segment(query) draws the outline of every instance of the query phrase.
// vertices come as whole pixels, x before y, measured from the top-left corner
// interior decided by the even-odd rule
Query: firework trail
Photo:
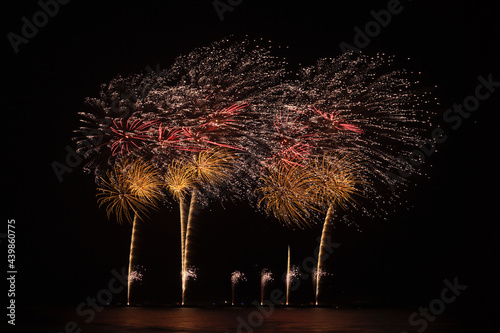
[[[265,288],[269,282],[271,282],[274,280],[272,276],[272,272],[269,269],[265,268],[263,269],[262,269],[260,274],[261,276],[261,305],[263,305]]]
[[[235,295],[235,290],[237,285],[242,281],[247,281],[245,274],[237,270],[231,274],[232,295],[232,303],[230,304],[234,305]]]

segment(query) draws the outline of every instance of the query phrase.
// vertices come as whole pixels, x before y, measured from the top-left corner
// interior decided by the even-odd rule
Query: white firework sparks
[[[269,269],[265,268],[261,271],[261,287],[263,288],[270,282],[274,280],[273,276],[272,278],[272,273]]]
[[[300,276],[300,271],[298,266],[292,265],[292,267],[291,267],[288,275],[289,283],[291,284],[297,280]]]
[[[191,267],[185,269],[183,272],[183,276],[186,281],[190,280],[188,279],[196,280],[197,278],[197,272],[195,272],[199,269],[193,266],[189,266]]]
[[[135,265],[137,266],[134,266],[134,270],[131,271],[129,276],[128,278],[131,283],[137,282],[141,282],[143,279],[143,275],[142,271],[146,271],[143,266],[139,265]]]
[[[236,286],[242,281],[247,281],[245,274],[237,270],[231,274],[232,290],[232,305],[234,305],[235,293]]]
[[[319,270],[319,273],[315,267],[312,271],[311,275],[312,277],[312,281],[315,288],[316,288],[316,285],[318,276],[324,277],[325,276],[329,276],[333,275],[329,273],[322,269]]]
[[[247,281],[245,274],[237,270],[238,271],[234,271],[231,275],[231,279],[232,285],[234,287],[239,284],[240,281]]]

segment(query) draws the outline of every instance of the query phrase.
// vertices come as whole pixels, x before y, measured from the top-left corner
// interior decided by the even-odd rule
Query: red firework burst
[[[149,134],[152,130],[152,126],[158,122],[156,121],[143,121],[137,119],[131,122],[127,118],[126,120],[122,118],[118,121],[114,119],[110,128],[113,134],[116,138],[111,145],[112,156],[116,154],[119,149],[120,154],[124,155],[124,149],[128,155],[134,148],[139,148],[141,144],[151,138]]]
[[[324,112],[320,110],[313,106],[313,107],[309,106],[309,109],[313,112],[317,114],[331,123],[336,129],[341,130],[345,130],[353,132],[360,134],[363,134],[364,132],[361,128],[355,125],[347,123],[342,119],[340,117],[340,112],[332,112],[330,113]]]
[[[201,117],[200,120],[204,122],[202,126],[206,128],[207,131],[213,131],[218,130],[224,128],[234,127],[238,121],[234,118],[242,112],[239,111],[245,108],[250,104],[247,102],[240,104],[233,104],[230,106],[216,111],[209,115],[205,117]]]
[[[214,141],[210,139],[207,129],[202,125],[201,126],[190,128],[182,128],[183,140],[188,144],[180,149],[184,150],[196,152],[202,151],[212,145],[231,149],[244,150],[240,148],[232,145]]]
[[[181,148],[182,138],[181,139],[182,129],[178,128],[170,128],[166,127],[162,128],[161,123],[158,130],[158,144],[163,148]]]
[[[278,151],[269,159],[274,162],[270,164],[277,164],[284,163],[290,165],[303,165],[299,162],[309,157],[312,153],[314,146],[309,142],[316,139],[316,134],[307,134],[308,127],[298,120],[298,116],[290,120],[289,112],[284,118],[280,112],[275,118],[274,125],[279,143]]]

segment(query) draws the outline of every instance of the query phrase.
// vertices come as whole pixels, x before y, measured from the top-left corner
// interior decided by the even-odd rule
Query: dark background
[[[97,97],[100,85],[117,75],[144,71],[147,66],[167,68],[178,55],[228,36],[270,39],[277,45],[289,46],[285,54],[291,63],[313,64],[317,58],[341,55],[340,42],[353,43],[355,25],[361,28],[371,19],[370,10],[386,9],[387,1],[244,1],[220,21],[210,1],[72,1],[60,7],[58,12],[16,55],[5,37],[4,125],[4,219],[16,219],[17,303],[29,305],[76,305],[106,287],[113,269],[120,270],[127,265],[131,227],[106,220],[105,211],[97,207],[93,177],[84,173],[81,165],[59,182],[50,165],[54,160],[64,163],[67,145],[73,147],[72,130],[78,127],[77,112],[82,109],[84,97]],[[330,302],[342,305],[425,306],[443,290],[443,280],[456,278],[469,288],[448,308],[490,317],[498,295],[497,206],[497,135],[499,90],[455,131],[439,119],[443,111],[473,93],[480,75],[500,81],[498,16],[500,9],[497,1],[401,1],[404,8],[363,51],[367,53],[383,52],[412,60],[412,68],[423,72],[425,84],[438,86],[434,92],[442,107],[436,110],[436,123],[445,129],[449,137],[422,167],[430,177],[411,177],[417,185],[401,198],[411,203],[398,208],[387,220],[360,221],[360,229],[338,223],[332,239],[341,245],[329,261],[331,286],[325,295]],[[279,277],[286,267],[286,244],[292,244],[294,264],[298,265],[306,257],[312,255],[322,226],[304,231],[289,230],[241,205],[224,210],[217,207],[203,211],[195,261],[201,270],[189,296],[192,301],[204,303],[230,299],[230,273],[237,268],[244,271],[250,280],[239,287],[241,300],[248,303],[259,298],[258,270],[268,266],[276,275],[275,287],[283,287]],[[173,304],[180,300],[178,208],[162,207],[143,228],[145,240],[141,253],[146,271],[137,296],[142,303]],[[30,17],[41,8],[35,1],[22,1],[3,11],[4,36],[11,31],[20,34],[23,16]],[[312,285],[308,279],[294,296],[296,302],[312,302]],[[124,302],[123,292],[113,301]],[[2,240],[3,254],[7,248]]]

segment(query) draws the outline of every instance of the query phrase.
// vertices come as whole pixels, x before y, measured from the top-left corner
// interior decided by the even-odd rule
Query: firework
[[[261,305],[263,305],[265,288],[269,282],[271,282],[275,279],[272,277],[272,273],[269,269],[265,268],[263,269],[262,269],[260,274],[261,278]]]
[[[165,184],[168,191],[173,197],[176,201],[180,202],[185,196],[189,194],[190,190],[194,187],[196,183],[196,179],[191,164],[190,164],[184,160],[179,159],[175,159],[168,165],[167,170],[164,176]]]
[[[234,305],[235,293],[236,286],[242,281],[246,281],[246,279],[245,274],[237,270],[231,274],[232,296],[232,305]]]
[[[135,157],[142,155],[142,147],[149,143],[150,135],[153,135],[153,127],[156,123],[156,119],[146,119],[158,112],[155,105],[143,100],[144,94],[144,83],[149,79],[149,75],[143,74],[137,74],[125,77],[119,76],[113,79],[107,84],[102,84],[99,98],[86,98],[85,103],[85,110],[79,113],[81,125],[73,138],[77,143],[76,152],[87,160],[83,170],[90,173],[94,173],[97,181],[116,160],[116,157],[120,158],[133,153]]]
[[[238,121],[236,118],[241,112],[241,110],[245,108],[250,104],[246,103],[242,103],[240,104],[233,104],[230,106],[216,111],[210,114],[205,117],[201,117],[201,120],[204,121],[202,126],[207,128],[208,131],[213,131],[230,129],[234,130],[235,129],[239,130],[242,125],[238,125]]]
[[[347,209],[349,204],[355,202],[354,196],[362,194],[358,187],[365,183],[359,162],[351,155],[340,152],[335,152],[331,153],[326,153],[322,156],[315,159],[309,166],[314,175],[314,179],[308,192],[313,195],[314,201],[324,207],[337,206]]]
[[[141,215],[145,215],[148,209],[153,209],[157,207],[157,202],[161,194],[159,190],[161,183],[157,170],[143,161],[139,160],[131,161],[125,160],[114,165],[113,172],[108,172],[108,179],[102,179],[102,185],[99,189],[98,199],[100,206],[107,205],[106,210],[109,219],[113,212],[117,217],[118,222],[122,223],[123,217],[132,222],[132,229],[129,258],[129,268],[128,273],[131,277],[135,263],[135,254],[134,250],[137,246],[138,238],[138,219]],[[130,305],[131,286],[134,280],[129,278],[127,292],[127,304]],[[131,210],[133,213],[133,221],[131,221]]]
[[[317,158],[311,165],[312,171],[315,176],[315,180],[314,184],[311,188],[310,192],[315,199],[323,208],[327,208],[325,220],[323,223],[323,230],[321,235],[320,248],[318,255],[317,272],[323,272],[324,258],[324,254],[326,243],[326,239],[331,233],[331,228],[333,224],[333,218],[334,210],[338,208],[347,209],[348,205],[354,203],[354,196],[361,194],[357,186],[365,183],[360,172],[361,170],[355,158],[349,155],[337,152],[337,153],[324,154],[321,158]],[[323,275],[319,274],[315,276],[316,282],[315,293],[316,291],[316,304],[318,304],[318,300],[320,293],[321,278]]]
[[[291,226],[296,225],[301,227],[310,225],[311,210],[316,210],[311,200],[310,191],[311,185],[315,180],[314,174],[311,173],[309,169],[296,165],[291,166],[285,165],[282,165],[268,169],[265,175],[261,177],[261,183],[259,187],[256,191],[262,195],[258,205],[263,205],[267,213],[272,214],[284,224]]]
[[[222,185],[223,182],[230,177],[231,165],[231,161],[235,159],[235,155],[231,151],[226,149],[213,148],[211,149],[202,151],[193,158],[191,162],[191,171],[196,178],[199,184],[203,184],[207,185],[209,184]]]
[[[144,141],[151,140],[152,138],[150,134],[152,131],[152,126],[157,122],[153,121],[149,121],[145,122],[138,119],[132,120],[123,118],[119,120],[113,120],[112,126],[110,128],[114,138],[111,147],[112,156],[119,152],[122,155],[126,155],[130,154],[131,150],[138,149],[143,145]]]
[[[122,223],[124,218],[132,223],[132,217],[131,212],[137,216],[146,215],[147,210],[157,208],[157,202],[161,195],[160,190],[161,182],[158,171],[154,168],[141,160],[130,161],[125,160],[116,164],[111,172],[107,171],[107,179],[101,177],[101,187],[98,189],[100,193],[97,194],[99,206],[106,205],[106,210],[108,218],[114,213],[119,223]]]
[[[387,208],[399,202],[398,192],[387,191],[391,188],[407,185],[405,179],[398,179],[391,177],[389,171],[406,170],[410,167],[404,160],[424,138],[425,132],[431,125],[429,113],[424,110],[431,101],[428,91],[417,90],[418,80],[412,81],[413,73],[392,67],[396,57],[381,55],[372,56],[360,55],[355,56],[345,54],[334,59],[321,59],[314,65],[301,70],[297,84],[302,95],[297,97],[302,105],[296,107],[302,115],[301,120],[307,123],[313,129],[319,144],[325,151],[340,150],[348,152],[360,162],[359,167],[363,172],[367,181],[359,186],[362,195],[374,202],[382,203],[370,210],[356,209],[357,213],[371,217],[387,215]]]
[[[185,247],[187,223],[187,210],[185,197],[195,185],[194,177],[189,165],[185,161],[176,159],[171,162],[164,177],[167,190],[171,193],[175,200],[179,202],[180,214],[181,245],[181,272],[185,272],[185,254],[186,252]],[[185,274],[181,274],[182,298],[181,302],[184,304],[185,287],[186,285],[185,278]]]
[[[273,125],[275,132],[271,138],[277,141],[276,147],[272,157],[270,157],[268,162],[271,166],[283,163],[289,165],[302,165],[302,161],[307,159],[313,154],[315,135],[315,133],[309,133],[308,129],[308,125],[300,121],[298,116],[291,115],[292,110],[284,114],[280,111],[276,116]]]
[[[179,159],[175,159],[168,165],[167,170],[164,176],[165,184],[168,191],[179,204],[180,212],[181,247],[181,272],[185,271],[185,254],[186,232],[188,219],[187,218],[186,195],[188,195],[195,185],[195,178],[190,165],[186,161]],[[184,293],[186,284],[184,280],[185,275],[181,273],[182,281],[181,283],[182,287],[182,304],[184,304]]]

